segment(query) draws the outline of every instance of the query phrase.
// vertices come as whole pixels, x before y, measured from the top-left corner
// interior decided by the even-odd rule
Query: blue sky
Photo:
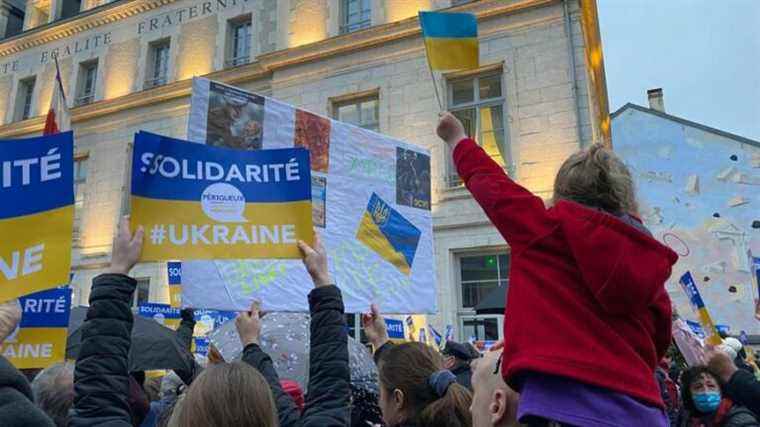
[[[597,0],[611,113],[629,101],[647,107],[646,89],[663,87],[666,112],[696,122],[760,141],[760,0]]]

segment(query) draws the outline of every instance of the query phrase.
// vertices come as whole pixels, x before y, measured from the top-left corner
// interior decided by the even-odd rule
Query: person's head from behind
[[[610,213],[638,215],[638,206],[635,195],[635,189],[632,176],[627,166],[611,151],[596,143],[570,156],[561,166],[555,178],[553,204],[563,200],[569,200],[589,207],[598,208]]]
[[[514,426],[518,425],[516,420],[519,395],[504,382],[500,369],[502,351],[487,352],[482,358],[472,361],[472,382],[473,392],[470,410],[474,427],[491,427]]]
[[[426,426],[455,427],[472,425],[468,408],[471,402],[471,396],[468,390],[456,383],[456,378],[452,373],[444,368],[443,358],[430,347],[420,343],[412,342],[395,346],[384,353],[379,363],[379,380],[380,390],[379,405],[386,425],[392,426],[407,422],[422,427]]]
[[[683,372],[681,377],[682,385],[682,398],[684,407],[691,413],[698,415],[711,414],[717,411],[722,397],[722,386],[718,376],[705,366],[695,366]]]
[[[271,390],[265,379],[256,369],[242,362],[222,363],[211,365],[196,378],[188,389],[181,404],[172,418],[172,424],[181,427],[204,426],[214,427],[219,426],[274,427],[278,422],[277,412]]]
[[[58,427],[64,427],[68,425],[68,414],[74,399],[74,364],[70,362],[64,363],[57,363],[39,372],[32,382],[31,385],[36,405],[41,409],[49,416]]]
[[[445,347],[441,353],[444,357],[444,367],[450,370],[454,370],[458,368],[468,366],[473,357],[472,351],[469,349],[467,344],[458,343],[453,341],[447,341]]]

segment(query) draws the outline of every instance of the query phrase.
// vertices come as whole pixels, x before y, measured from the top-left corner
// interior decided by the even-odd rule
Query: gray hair
[[[35,401],[38,407],[44,411],[54,422],[59,427],[66,427],[68,423],[68,417],[69,411],[73,404],[74,396],[74,363],[70,362],[65,362],[52,365],[38,373],[32,382],[31,386]]]

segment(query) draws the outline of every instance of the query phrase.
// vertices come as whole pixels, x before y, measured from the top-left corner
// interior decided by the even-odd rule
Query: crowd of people
[[[234,320],[243,349],[241,360],[226,363],[212,348],[207,362],[195,360],[189,350],[195,323],[190,310],[184,310],[176,338],[187,351],[190,369],[173,371],[158,381],[128,368],[133,314],[130,308],[137,282],[128,275],[140,257],[144,230],[130,231],[127,218],[122,221],[114,241],[110,269],[93,280],[77,361],[56,364],[38,373],[31,383],[4,358],[0,356],[0,426],[262,426],[415,426],[419,427],[558,426],[642,426],[719,427],[760,426],[760,382],[742,347],[727,337],[723,347],[707,349],[706,363],[686,368],[674,358],[671,304],[664,285],[678,256],[654,239],[640,220],[630,171],[612,152],[595,145],[573,155],[559,168],[552,199],[548,204],[513,181],[465,132],[461,123],[451,114],[443,113],[436,132],[453,150],[454,162],[465,185],[510,246],[512,257],[504,339],[482,355],[465,344],[448,342],[442,351],[418,342],[391,343],[380,308],[373,304],[361,321],[374,353],[378,394],[352,395],[352,373],[349,365],[348,336],[340,287],[330,278],[327,253],[316,235],[313,247],[299,241],[304,264],[315,286],[308,296],[310,312],[309,373],[305,390],[277,373],[270,355],[261,349],[262,311],[256,302]],[[21,318],[17,302],[0,304],[0,343],[12,333]],[[376,405],[381,415],[377,420],[357,408]]]

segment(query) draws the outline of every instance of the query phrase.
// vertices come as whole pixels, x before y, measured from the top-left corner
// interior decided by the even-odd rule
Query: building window
[[[342,24],[341,27],[341,34],[348,33],[370,27],[371,25],[371,0],[342,0],[341,9]]]
[[[348,335],[363,344],[368,345],[369,342],[364,329],[361,323],[361,313],[356,314],[354,313],[345,313],[344,317],[345,317]]]
[[[166,84],[168,81],[169,55],[170,51],[170,39],[164,39],[150,44],[149,49],[149,57],[150,61],[149,72],[149,77],[146,81],[145,88],[149,88]]]
[[[137,307],[143,303],[149,302],[150,290],[150,278],[137,278],[137,288],[133,298],[133,307]]]
[[[80,12],[81,8],[81,0],[63,0],[61,7],[61,14],[60,18],[65,19],[76,15]]]
[[[369,96],[342,101],[334,102],[333,107],[334,119],[370,130],[379,132],[379,101],[377,93]]]
[[[500,339],[500,332],[502,328],[500,320],[500,316],[464,316],[461,320],[461,341],[483,341],[492,344]]]
[[[252,27],[250,14],[243,19],[237,19],[229,22],[229,46],[227,66],[235,66],[250,63],[251,38],[251,31]]]
[[[32,113],[32,102],[36,80],[36,77],[32,77],[18,81],[19,82],[16,103],[16,109],[15,120],[24,120],[30,118]]]
[[[0,31],[0,37],[11,37],[22,32],[24,20],[25,12],[19,8],[9,4],[6,2],[4,7],[8,8],[8,14],[5,28],[4,29],[4,33]]]
[[[508,279],[510,258],[508,254],[503,252],[473,255],[464,255],[459,257],[459,280],[461,292],[461,300],[459,321],[460,339],[465,340],[484,341],[491,342],[500,339],[504,315],[501,311],[497,314],[479,314],[474,313],[476,306],[483,301],[486,296],[503,286],[506,294]]]
[[[81,63],[78,76],[76,106],[85,105],[91,103],[94,99],[96,84],[98,65],[97,59]]]
[[[462,308],[473,308],[489,293],[498,287],[508,285],[509,263],[509,255],[502,253],[473,256],[463,256],[459,258],[460,274],[461,296]]]
[[[500,69],[498,72],[485,74],[473,77],[452,80],[448,82],[448,103],[449,109],[464,125],[467,135],[476,139],[479,145],[483,147],[487,153],[503,167],[509,166],[505,126],[504,107],[505,99],[503,94],[502,75]],[[448,174],[447,185],[451,187],[461,186],[462,182],[453,164],[450,147],[447,153]]]
[[[88,161],[88,155],[80,155],[75,157],[74,162],[73,171],[75,202],[75,211],[79,210],[83,207],[84,195],[84,185],[87,179]]]

